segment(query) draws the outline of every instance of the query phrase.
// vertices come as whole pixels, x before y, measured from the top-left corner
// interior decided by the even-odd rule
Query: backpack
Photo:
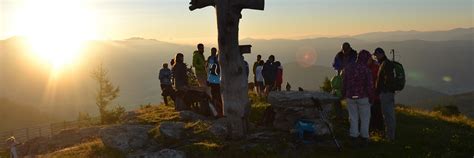
[[[395,60],[395,50],[393,49],[392,48],[391,52],[393,56],[392,61],[392,62],[394,69],[394,78],[393,87],[395,91],[400,91],[404,89],[406,81],[405,73],[404,68],[402,64],[396,61]]]
[[[392,61],[394,68],[394,79],[393,86],[395,91],[399,91],[403,90],[406,82],[405,73],[403,66],[401,63],[394,61]]]
[[[342,96],[342,89],[343,79],[342,75],[337,74],[337,75],[332,78],[331,81],[331,86],[333,90],[333,94],[338,97],[341,98]]]
[[[315,135],[316,130],[314,126],[314,122],[310,120],[303,119],[299,119],[301,120],[296,121],[295,127],[297,139],[305,144],[309,144],[312,143],[312,139]]]

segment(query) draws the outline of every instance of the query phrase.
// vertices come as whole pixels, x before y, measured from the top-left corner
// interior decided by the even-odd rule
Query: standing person
[[[276,61],[275,64],[276,68],[277,66],[276,78],[275,82],[276,88],[277,91],[281,91],[281,87],[283,82],[283,68],[280,62],[278,61]]]
[[[217,49],[212,47],[211,52],[211,56],[209,56],[207,60],[208,66],[207,64],[208,70],[208,77],[207,82],[211,89],[211,98],[217,112],[217,117],[223,117],[223,107],[220,90],[220,66],[218,60]]]
[[[372,106],[371,107],[371,115],[370,124],[369,128],[371,132],[376,132],[383,133],[385,128],[384,127],[383,115],[382,112],[380,100],[380,96],[376,93],[372,93],[375,95],[371,96],[370,96],[369,100]],[[380,66],[377,61],[371,58],[369,58],[368,62],[368,66],[371,70],[373,82],[373,86],[372,86],[375,92],[375,90],[376,82],[379,69]]]
[[[261,60],[257,63],[255,75],[256,77],[256,82],[255,86],[256,84],[257,93],[260,97],[263,96],[264,88],[265,90],[264,82],[264,78],[262,74],[262,73],[264,62],[265,61]]]
[[[261,57],[263,57],[259,54],[258,56],[257,54],[257,60],[254,62],[253,67],[254,81],[255,85],[257,85],[257,71],[256,73],[257,65],[258,67],[261,60],[262,62]],[[259,88],[256,86],[256,89],[257,94],[261,93]]]
[[[369,133],[370,109],[369,96],[373,96],[372,81],[372,75],[370,70],[367,64],[369,59],[371,55],[368,51],[362,50],[359,54],[356,63],[351,63],[346,67],[344,71],[343,82],[343,90],[342,92],[347,101],[347,108],[349,113],[350,127],[350,136],[354,143],[358,140],[359,136],[362,138],[362,145],[364,146],[368,145],[369,137]],[[359,120],[360,122],[360,130],[359,127]]]
[[[270,55],[268,59],[264,65],[262,72],[264,78],[265,86],[265,95],[267,96],[269,92],[274,90],[275,83],[276,77],[276,73],[277,69],[274,64],[275,58],[273,55]]]
[[[172,87],[172,73],[170,69],[168,68],[168,64],[163,62],[162,69],[160,69],[159,74],[160,85],[162,92],[163,99],[166,106],[169,106],[167,97],[169,96],[170,97],[174,100],[174,91]]]
[[[337,72],[336,76],[334,78],[333,76],[332,84],[338,84],[336,85],[332,85],[333,87],[337,87],[341,88],[342,86],[342,77],[344,68],[351,63],[355,62],[357,57],[357,53],[351,46],[348,42],[346,42],[342,44],[342,49],[337,54],[334,59],[333,63],[333,67]],[[342,121],[343,119],[343,113],[341,101],[345,98],[341,95],[336,96],[339,97],[339,101],[335,101],[334,106],[337,120]],[[342,89],[336,89],[338,88],[334,89],[335,94],[341,94]]]
[[[184,62],[184,56],[182,53],[178,53],[175,58],[175,61],[172,70],[175,88],[177,90],[177,94],[175,96],[175,110],[179,111],[181,110],[185,110],[185,104],[183,99],[184,95],[183,94],[187,91],[188,87],[187,65]]]
[[[18,146],[19,144],[16,140],[14,136],[12,136],[6,140],[6,144],[10,149],[10,158],[18,158],[18,154],[16,148],[17,144]]]
[[[376,91],[380,96],[381,105],[382,111],[384,117],[386,128],[386,137],[389,141],[393,141],[395,138],[395,129],[396,125],[395,110],[394,111],[395,105],[395,99],[394,97],[395,93],[395,89],[393,85],[395,80],[394,75],[394,66],[392,62],[387,58],[383,49],[381,48],[377,48],[374,53],[380,65],[376,86]]]
[[[195,74],[197,78],[199,86],[200,87],[207,87],[206,81],[207,81],[206,67],[206,63],[204,55],[204,45],[200,43],[200,44],[197,45],[197,49],[193,54],[193,64],[192,64],[195,70]]]

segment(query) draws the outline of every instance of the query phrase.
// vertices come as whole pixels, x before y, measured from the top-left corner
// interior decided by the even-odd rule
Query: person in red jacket
[[[369,96],[369,99],[372,106],[371,107],[371,116],[369,128],[371,132],[378,132],[383,134],[385,128],[382,111],[381,107],[380,96],[376,93],[374,92],[372,96]],[[373,82],[373,89],[375,92],[375,85],[377,78],[380,66],[378,62],[372,58],[370,58],[367,63],[370,70],[371,70]]]
[[[275,64],[276,68],[277,66],[276,81],[275,80],[276,89],[277,91],[281,91],[281,87],[283,82],[283,68],[280,62],[278,61],[276,61]]]

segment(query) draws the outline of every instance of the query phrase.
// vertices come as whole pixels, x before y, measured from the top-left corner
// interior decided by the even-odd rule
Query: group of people
[[[350,136],[353,142],[363,143],[363,145],[367,145],[369,141],[369,131],[378,131],[384,134],[388,141],[393,141],[395,138],[395,111],[394,98],[395,88],[393,88],[394,74],[394,65],[387,57],[383,48],[376,48],[372,54],[366,50],[362,50],[358,52],[353,49],[350,44],[346,42],[342,45],[342,49],[336,56],[333,63],[333,67],[338,73],[336,77],[342,78],[342,82],[340,86],[335,85],[332,87],[340,87],[341,89],[335,89],[336,93],[341,99],[345,99],[347,103],[347,109],[349,114],[350,128]],[[340,106],[340,102],[337,104]]]
[[[279,61],[275,61],[275,57],[276,56],[272,55],[269,56],[267,61],[265,62],[261,59],[262,57],[261,55],[257,55],[257,62],[256,60],[253,66],[254,82],[257,94],[260,96],[267,96],[270,91],[281,91],[281,87],[283,82],[283,68],[280,62]]]
[[[211,48],[211,54],[206,60],[204,56],[204,44],[197,44],[197,50],[193,54],[192,67],[188,68],[184,61],[184,54],[180,53],[176,54],[175,58],[170,61],[171,68],[168,67],[168,63],[164,63],[159,73],[159,78],[161,86],[163,99],[166,105],[168,105],[168,96],[175,101],[175,110],[184,110],[185,106],[182,98],[178,94],[190,89],[189,83],[190,71],[194,67],[194,73],[198,83],[198,87],[210,97],[218,116],[223,116],[223,110],[220,89],[220,68],[218,58],[218,52],[216,48]]]

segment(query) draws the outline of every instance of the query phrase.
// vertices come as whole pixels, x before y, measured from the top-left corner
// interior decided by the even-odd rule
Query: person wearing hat
[[[11,138],[6,139],[6,144],[10,149],[10,158],[18,158],[17,149],[16,151],[16,146],[20,144],[20,143],[17,142],[14,136],[9,137]]]
[[[394,95],[395,93],[395,89],[393,85],[395,79],[394,76],[394,67],[393,63],[389,60],[385,54],[385,51],[381,48],[376,48],[373,55],[377,58],[377,60],[380,64],[379,72],[377,76],[376,85],[375,84],[376,91],[380,96],[380,100],[385,123],[386,127],[386,137],[389,141],[393,141],[395,138],[395,129],[396,125],[395,110],[394,111],[395,105],[395,99]]]

